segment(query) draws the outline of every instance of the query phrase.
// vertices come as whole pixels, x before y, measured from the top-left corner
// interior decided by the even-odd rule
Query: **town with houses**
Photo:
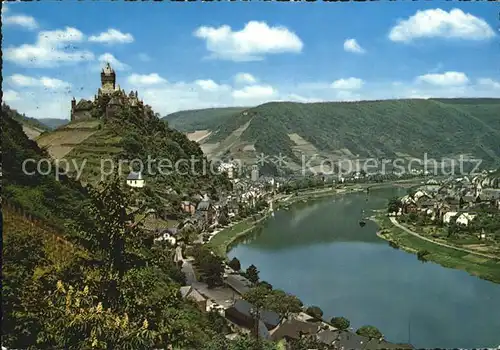
[[[330,189],[383,182],[379,177],[367,176],[359,172],[335,178],[312,174],[309,179],[260,176],[256,167],[249,167],[244,174],[238,174],[234,163],[220,163],[219,171],[226,173],[233,184],[233,192],[219,194],[217,200],[202,192],[190,200],[181,201],[181,210],[185,215],[185,219],[174,227],[149,226],[160,240],[165,240],[176,249],[175,260],[187,277],[187,285],[181,287],[180,291],[184,298],[192,299],[202,311],[216,310],[233,326],[232,337],[242,332],[257,332],[259,337],[275,341],[299,339],[305,335],[311,336],[321,343],[336,349],[396,349],[413,348],[406,344],[391,344],[382,338],[375,339],[362,336],[349,329],[339,330],[330,323],[307,312],[306,308],[285,318],[272,311],[262,311],[256,326],[253,305],[244,299],[245,294],[261,282],[248,280],[248,273],[222,259],[222,281],[214,286],[199,278],[200,274],[197,258],[192,256],[193,246],[210,246],[210,242],[220,231],[229,230],[247,217],[273,215],[273,203],[277,203],[279,199],[286,199],[297,195],[300,190]],[[402,222],[409,217],[422,226],[455,227],[459,230],[470,226],[480,215],[500,217],[500,176],[492,176],[499,171],[487,171],[475,176],[451,177],[440,181],[418,170],[408,176],[417,180],[418,185],[413,187],[409,194],[397,199],[393,210],[389,209],[387,216]],[[483,231],[475,232],[475,239],[484,242],[491,241],[491,252],[500,253],[500,243]],[[126,183],[133,188],[148,186],[141,174],[131,172]],[[196,233],[194,238],[187,239],[186,232]]]
[[[242,166],[229,159],[216,163],[219,174],[223,172],[231,183],[231,192],[220,190],[216,193],[178,193],[170,188],[164,192],[181,198],[177,208],[169,208],[170,214],[175,213],[173,217],[161,213],[161,207],[149,207],[141,217],[136,218],[159,244],[165,244],[175,251],[174,261],[185,276],[185,284],[178,289],[182,297],[193,301],[202,312],[215,312],[226,320],[231,328],[227,336],[230,340],[243,333],[251,334],[259,338],[288,343],[308,337],[330,349],[412,349],[411,344],[392,344],[377,330],[377,336],[362,335],[348,327],[339,328],[323,318],[320,307],[291,304],[292,310],[280,313],[256,306],[249,301],[249,295],[257,288],[273,288],[268,283],[259,279],[257,267],[253,265],[244,270],[237,259],[227,261],[225,253],[232,239],[254,229],[259,222],[270,216],[281,206],[287,207],[298,198],[305,202],[314,193],[329,193],[351,191],[369,191],[370,187],[383,182],[411,181],[412,186],[405,196],[391,200],[385,214],[394,224],[410,233],[449,247],[460,237],[460,246],[453,249],[471,250],[486,257],[500,254],[500,242],[498,233],[488,229],[488,225],[500,219],[500,176],[498,170],[485,171],[475,176],[453,176],[443,179],[415,169],[405,175],[379,173],[368,175],[362,170],[341,176],[321,174],[274,176],[260,174],[258,165]],[[99,117],[91,112],[104,103],[105,114],[100,118],[113,118],[118,106],[126,105],[133,108],[141,115],[149,115],[150,107],[139,100],[137,92],[132,91],[127,95],[116,83],[116,74],[108,63],[101,71],[101,85],[94,100],[71,100],[71,122]],[[132,169],[124,180],[139,207],[151,193],[147,194],[148,186],[154,179]],[[131,213],[138,208],[129,208]]]
[[[432,179],[426,182],[425,185],[419,187],[411,194],[405,196],[400,199],[401,203],[397,210],[390,214],[397,217],[410,214],[419,214],[426,218],[428,218],[430,222],[448,225],[454,224],[464,228],[471,225],[480,214],[487,213],[484,215],[497,215],[500,211],[500,177],[490,176],[488,172],[484,171],[481,175],[470,177],[466,176],[449,179],[441,182]],[[487,233],[480,233],[478,238],[483,239],[487,238]]]
[[[368,176],[363,170],[340,176],[317,174],[289,176],[267,176],[259,173],[258,165],[242,166],[231,160],[218,161],[218,172],[225,174],[232,184],[232,192],[186,194],[175,193],[181,200],[174,212],[180,213],[172,220],[160,214],[160,208],[149,208],[140,220],[145,228],[159,242],[163,242],[175,250],[174,260],[186,277],[186,284],[180,288],[180,295],[195,302],[199,309],[204,312],[215,311],[232,325],[227,338],[236,337],[243,332],[255,335],[263,339],[289,342],[307,336],[329,348],[340,349],[400,349],[413,348],[408,344],[391,344],[381,336],[377,338],[360,335],[352,329],[338,329],[311,308],[303,307],[285,316],[269,310],[260,310],[259,315],[255,314],[256,307],[248,301],[247,294],[266,281],[259,281],[257,269],[254,265],[243,271],[238,261],[227,261],[225,257],[226,241],[214,242],[227,235],[230,241],[237,231],[250,231],[256,224],[272,214],[281,204],[299,196],[299,192],[327,191],[348,189],[352,191],[368,190],[369,186],[382,182],[401,180],[401,175],[377,173]],[[500,254],[500,244],[498,236],[473,223],[481,222],[483,226],[489,217],[500,218],[500,178],[497,171],[485,171],[479,175],[438,179],[420,170],[413,169],[405,178],[416,181],[417,185],[412,187],[408,194],[391,202],[386,214],[395,225],[409,224],[412,232],[435,240],[441,244],[451,244],[457,236],[470,236],[461,249],[473,249],[486,254]],[[126,104],[146,114],[150,107],[143,104],[136,92],[132,91],[127,95],[116,83],[116,74],[108,63],[101,72],[101,86],[93,101],[73,99],[71,103],[71,121],[93,118],[92,111],[95,106],[106,102],[104,118],[112,118],[118,106]],[[148,186],[147,174],[131,170],[126,179],[126,184],[134,196],[140,198]],[[248,223],[248,228],[237,230],[236,226]]]

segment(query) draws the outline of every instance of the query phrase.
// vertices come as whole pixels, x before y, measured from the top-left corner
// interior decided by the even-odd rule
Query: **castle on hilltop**
[[[98,117],[92,111],[99,107],[104,108],[104,118],[109,118],[114,116],[117,110],[124,106],[130,106],[142,111],[145,116],[152,111],[150,105],[144,105],[143,101],[138,99],[138,95],[137,91],[132,91],[127,95],[124,90],[120,88],[119,84],[116,84],[116,73],[108,62],[101,71],[101,86],[95,96],[93,101],[82,99],[77,103],[74,97],[71,101],[71,121],[75,121],[95,118],[102,118],[102,113],[98,113]]]

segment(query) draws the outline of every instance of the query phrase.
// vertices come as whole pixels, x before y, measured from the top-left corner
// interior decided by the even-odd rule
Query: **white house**
[[[445,213],[443,216],[443,223],[449,224],[452,218],[456,216],[458,213],[459,212],[452,211]]]
[[[139,172],[130,172],[127,178],[126,182],[128,186],[136,188],[141,188],[145,186],[145,181],[143,178],[141,173]]]
[[[432,198],[431,196],[424,191],[420,190],[416,192],[413,197],[415,201],[420,201],[418,200],[426,198],[428,199]]]
[[[178,229],[176,228],[170,228],[163,231],[160,237],[156,238],[155,241],[164,241],[168,242],[171,246],[175,246],[177,241],[176,237],[178,233]]]
[[[456,219],[457,224],[462,224],[460,225],[468,226],[471,221],[476,217],[476,215],[467,213],[462,213],[462,214],[458,216],[457,221]]]

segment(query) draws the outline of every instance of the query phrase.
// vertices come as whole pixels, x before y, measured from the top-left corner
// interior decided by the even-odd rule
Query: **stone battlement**
[[[105,67],[101,70],[101,86],[95,96],[93,101],[89,100],[81,99],[77,102],[74,96],[71,102],[71,121],[83,120],[93,118],[92,110],[98,106],[102,100],[106,100],[105,113],[105,118],[113,117],[118,109],[122,106],[128,105],[129,106],[147,109],[142,100],[139,100],[137,91],[132,91],[127,95],[123,89],[120,89],[120,86],[116,84],[116,73],[108,62]]]

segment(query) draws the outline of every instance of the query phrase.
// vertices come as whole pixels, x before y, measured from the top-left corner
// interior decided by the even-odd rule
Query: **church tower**
[[[116,76],[114,71],[111,66],[108,62],[101,72],[101,87],[102,93],[107,94],[109,94],[115,91]]]

